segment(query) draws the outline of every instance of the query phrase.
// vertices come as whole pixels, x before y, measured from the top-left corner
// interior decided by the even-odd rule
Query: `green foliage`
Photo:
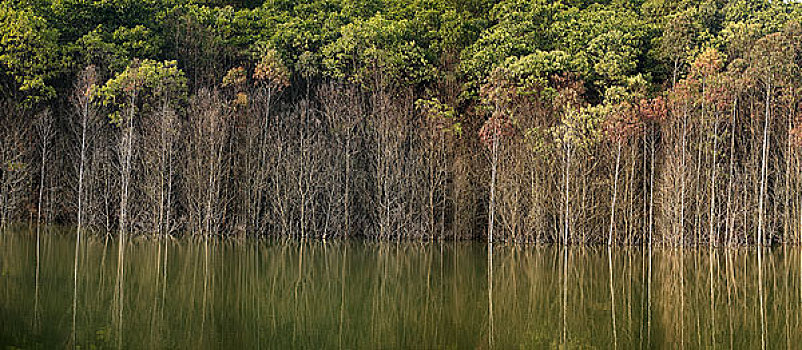
[[[55,96],[55,90],[52,86],[50,80],[55,77],[61,66],[59,60],[58,31],[50,27],[45,19],[28,10],[16,10],[6,3],[2,3],[0,7],[0,76],[2,80],[11,80],[3,84],[7,94],[21,98],[24,105],[31,106]]]
[[[0,6],[0,101],[26,117],[45,107],[62,114],[75,91],[76,74],[87,65],[97,66],[98,79],[107,82],[94,95],[103,105],[84,110],[132,126],[162,115],[165,125],[181,120],[190,132],[196,116],[183,113],[188,93],[199,93],[193,115],[210,109],[209,118],[228,121],[219,134],[229,138],[232,157],[259,153],[261,183],[284,173],[265,170],[270,159],[295,158],[268,156],[267,143],[320,162],[307,167],[314,172],[342,148],[348,161],[327,170],[344,167],[348,186],[386,175],[390,168],[409,169],[405,161],[423,164],[426,147],[441,146],[439,163],[458,157],[453,168],[435,176],[446,186],[477,183],[484,176],[481,163],[473,153],[482,142],[498,152],[502,181],[523,179],[515,172],[542,165],[548,174],[538,180],[532,171],[532,188],[550,184],[555,159],[581,151],[575,165],[566,164],[564,197],[527,198],[517,186],[501,186],[500,199],[519,202],[548,222],[558,218],[547,209],[554,199],[566,199],[564,218],[582,210],[571,193],[570,177],[592,188],[602,183],[607,196],[607,179],[595,181],[591,178],[610,169],[603,165],[610,143],[630,148],[623,160],[629,182],[639,181],[640,153],[649,150],[658,177],[683,167],[672,179],[686,180],[711,159],[710,175],[699,174],[682,193],[714,193],[725,168],[731,174],[753,171],[752,163],[737,164],[740,157],[754,163],[755,124],[748,119],[767,115],[783,122],[765,123],[778,132],[765,131],[766,157],[778,157],[768,170],[771,180],[796,162],[792,147],[802,145],[800,108],[802,48],[802,5],[797,1],[733,0],[274,0],[6,0]],[[393,192],[417,181],[405,175],[386,182],[380,191],[360,189],[360,193],[380,193],[340,212],[346,213],[381,202],[388,213],[418,206],[414,201],[392,200]],[[463,205],[465,221],[484,220],[474,209],[487,207],[485,202],[468,203],[484,191],[467,185],[468,189],[431,191],[430,202],[446,202],[444,213]],[[651,182],[659,191],[677,191],[675,180]],[[293,222],[294,204],[283,209],[281,221]],[[682,228],[686,218],[667,218],[669,226]],[[62,133],[72,118],[63,117],[54,126]],[[305,221],[308,199],[295,201]],[[326,135],[328,129],[346,127],[347,135]],[[443,230],[454,221],[444,216],[427,224],[443,223]],[[628,183],[621,196],[640,197]],[[316,147],[332,150],[328,153],[306,152]],[[709,189],[699,190],[708,177],[713,179]],[[698,210],[699,196],[686,202]],[[721,216],[711,200],[710,216]],[[257,204],[256,214],[273,205]],[[503,225],[522,228],[514,219]],[[345,144],[327,146],[328,138]],[[259,221],[249,217],[246,230]],[[347,187],[345,197],[358,192]],[[767,193],[789,194],[770,188]],[[407,206],[392,209],[390,202]],[[386,153],[374,159],[372,152]]]
[[[637,64],[637,52],[638,42],[628,33],[624,33],[618,30],[613,30],[598,36],[589,42],[588,49],[588,54],[592,58],[594,72],[600,76],[604,82],[608,84],[620,82],[635,71]]]
[[[795,76],[795,72],[798,68],[796,62],[796,50],[793,45],[793,38],[785,33],[778,32],[766,36],[758,40],[753,47],[749,54],[749,68],[746,72],[755,78],[755,81],[760,81],[764,87],[768,88],[773,85],[776,86],[782,83],[787,83]]]
[[[241,90],[241,89],[245,84],[247,80],[247,75],[245,69],[242,67],[236,67],[229,70],[226,75],[223,79],[222,84],[223,87],[233,87]]]
[[[11,172],[18,172],[23,170],[26,168],[27,164],[22,162],[16,161],[7,161],[5,165],[6,171]]]
[[[140,25],[153,28],[154,22],[158,17],[157,13],[166,8],[166,1],[160,0],[120,0],[116,1],[98,0],[46,0],[48,6],[39,11],[53,23],[63,30],[64,39],[72,41],[79,38],[99,25],[109,28],[113,31],[121,27],[127,27],[132,28]]]
[[[493,9],[490,15],[495,24],[481,34],[478,40],[464,51],[462,57],[462,71],[469,83],[476,87],[479,81],[491,72],[494,67],[506,61],[508,57],[528,55],[538,50],[548,51],[553,48],[551,44],[554,34],[552,30],[554,22],[564,13],[565,7],[560,2],[540,1],[509,0],[498,3]]]
[[[129,53],[123,48],[111,41],[111,33],[106,32],[102,26],[98,26],[96,29],[86,34],[78,40],[72,50],[78,62],[83,65],[93,65],[104,68],[110,71],[122,71],[131,60]]]
[[[568,145],[575,149],[589,149],[601,140],[602,133],[601,126],[605,118],[607,111],[603,104],[598,106],[586,107],[578,109],[568,109],[563,115],[560,123],[551,129],[552,139],[558,144],[565,146]]]
[[[290,85],[290,72],[283,63],[277,51],[268,47],[261,47],[256,54],[259,58],[254,73],[254,79],[259,82],[261,82],[274,89],[282,89]]]
[[[121,27],[114,31],[111,35],[113,42],[126,52],[128,56],[132,57],[147,58],[152,58],[157,57],[161,50],[160,38],[155,35],[153,31],[141,25],[138,25],[131,28],[125,27]]]
[[[95,64],[104,77],[124,71],[132,59],[173,60],[191,78],[188,82],[193,88],[220,82],[228,69],[239,66],[252,73],[256,67],[266,67],[264,48],[270,48],[279,65],[271,67],[282,87],[294,82],[316,82],[330,78],[355,82],[374,88],[380,85],[412,86],[431,92],[445,85],[461,87],[460,107],[483,102],[478,92],[496,68],[503,68],[518,87],[547,97],[554,92],[548,80],[568,72],[585,82],[589,103],[598,104],[621,89],[630,90],[633,79],[650,89],[692,73],[690,63],[707,47],[722,53],[724,66],[743,58],[755,71],[759,70],[752,51],[759,39],[786,30],[786,25],[802,19],[802,8],[797,3],[744,0],[721,1],[709,0],[552,1],[544,0],[317,0],[302,2],[287,0],[266,1],[172,0],[19,0],[4,2],[0,9],[0,81],[3,95],[34,106],[66,91],[80,67]]]
[[[463,131],[461,123],[457,121],[457,115],[455,110],[450,106],[441,102],[436,98],[430,99],[420,99],[416,101],[416,105],[423,114],[433,131],[452,134],[458,137],[462,135]]]
[[[624,82],[628,77],[637,74],[644,64],[644,58],[655,33],[653,26],[644,21],[633,9],[615,4],[601,5],[595,4],[584,7],[569,6],[561,2],[531,1],[503,1],[495,7],[492,14],[497,23],[484,32],[480,38],[463,53],[462,70],[467,80],[469,90],[475,87],[496,66],[508,65],[512,58],[525,58],[533,65],[547,66],[535,75],[542,75],[552,72],[573,72],[599,90],[603,90],[607,84]]]
[[[364,84],[374,81],[382,81],[382,83],[413,84],[424,82],[432,78],[434,73],[434,68],[426,57],[425,49],[418,45],[413,34],[410,21],[406,20],[390,20],[378,14],[366,20],[358,20],[342,27],[339,39],[324,48],[324,63],[329,72],[333,77],[350,80],[354,82]],[[371,75],[379,73],[380,77]]]
[[[579,63],[574,61],[574,57],[565,52],[560,50],[550,51],[544,51],[536,50],[534,53],[520,57],[510,57],[504,63],[504,67],[518,80],[522,81],[524,85],[543,84],[548,77],[565,72],[569,72],[574,71]]]
[[[98,92],[98,96],[103,99],[103,104],[116,110],[110,117],[112,123],[118,125],[124,121],[125,115],[119,111],[131,108],[140,109],[146,109],[151,108],[153,104],[161,98],[165,98],[173,103],[179,103],[186,98],[186,78],[175,61],[167,61],[161,62],[149,60],[134,60],[126,69],[107,82]]]

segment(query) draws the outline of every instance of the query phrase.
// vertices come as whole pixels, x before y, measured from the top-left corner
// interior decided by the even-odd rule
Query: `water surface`
[[[716,249],[574,248],[494,245],[490,262],[487,245],[479,242],[392,243],[367,241],[269,240],[131,239],[120,248],[117,240],[86,236],[77,247],[74,233],[36,233],[19,229],[0,233],[0,348],[193,348],[275,349],[296,348],[543,348],[565,346],[572,348],[797,348],[802,342],[802,259],[799,247]]]

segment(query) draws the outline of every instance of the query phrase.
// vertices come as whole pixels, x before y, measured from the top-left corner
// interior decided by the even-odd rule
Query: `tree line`
[[[661,0],[575,1],[515,0],[243,1],[133,0],[118,2],[73,0],[13,0],[0,7],[0,224],[67,224],[85,230],[115,234],[233,234],[434,239],[488,238],[522,242],[574,244],[765,244],[802,242],[802,119],[799,115],[802,49],[802,8],[796,3],[759,0],[665,1]]]

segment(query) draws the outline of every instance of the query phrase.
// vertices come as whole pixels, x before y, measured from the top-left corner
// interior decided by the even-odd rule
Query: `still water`
[[[495,245],[489,260],[487,244],[477,242],[393,243],[354,240],[343,241],[150,239],[134,238],[120,247],[116,239],[86,236],[76,248],[75,234],[41,233],[39,240],[33,231],[0,231],[0,348],[225,348],[229,349],[344,348],[587,348],[798,348],[802,342],[802,255],[799,248],[686,249],[596,248],[573,248]]]

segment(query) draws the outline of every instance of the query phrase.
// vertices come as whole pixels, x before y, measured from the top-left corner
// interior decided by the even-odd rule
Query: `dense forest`
[[[0,223],[75,225],[78,230],[119,234],[283,235],[305,237],[367,236],[382,239],[440,239],[487,238],[523,242],[575,244],[769,244],[802,242],[802,71],[802,5],[786,1],[548,0],[197,0],[4,0],[0,7]]]

